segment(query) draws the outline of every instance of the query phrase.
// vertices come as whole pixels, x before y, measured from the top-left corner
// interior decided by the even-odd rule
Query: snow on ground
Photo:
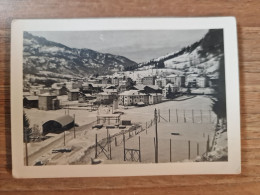
[[[181,71],[173,69],[155,69],[149,68],[145,66],[141,69],[137,71],[126,71],[121,73],[128,77],[129,77],[134,80],[138,80],[136,79],[141,78],[148,76],[160,76],[165,74],[169,75],[170,74],[183,74],[183,71]]]
[[[149,124],[153,118],[154,109],[156,108],[160,110],[160,115],[168,121],[169,116],[168,114],[170,108],[170,122],[167,122],[161,118],[158,124],[159,150],[159,162],[170,162],[170,139],[172,139],[172,162],[182,161],[188,158],[188,140],[191,140],[191,158],[197,157],[197,144],[199,144],[199,156],[206,152],[206,143],[209,135],[210,144],[212,142],[214,131],[216,117],[214,113],[210,111],[211,100],[208,97],[198,96],[189,100],[174,102],[176,101],[168,101],[160,104],[137,108],[131,108],[124,110],[125,114],[121,116],[121,119],[130,119],[134,122],[141,124],[144,130],[146,126],[146,122]],[[154,147],[155,127],[153,126],[148,129],[147,135],[145,130],[136,136],[133,131],[133,137],[129,139],[129,133],[125,134],[127,140],[126,145],[127,148],[138,149],[138,136],[140,136],[141,142],[142,163],[150,163],[154,162]],[[117,138],[117,142],[122,144],[116,147],[114,137],[112,143],[112,160],[107,160],[103,154],[99,157],[104,164],[125,163],[133,163],[129,161],[123,161],[123,135],[119,135]],[[95,156],[95,151],[93,150],[77,163],[82,164],[90,164],[90,158]],[[178,124],[177,121],[176,108],[178,108]],[[184,108],[185,110],[186,124],[184,121]],[[192,110],[193,108],[194,124],[192,120]],[[181,135],[173,135],[170,133],[178,133]],[[201,113],[202,115],[202,122],[201,119]]]
[[[169,101],[154,105],[142,107],[129,107],[127,110],[120,106],[119,110],[125,113],[121,116],[121,120],[131,120],[132,123],[140,124],[144,130],[147,124],[154,118],[154,112],[155,108],[160,111],[161,118],[158,124],[159,150],[159,162],[169,162],[169,150],[170,139],[172,139],[172,162],[182,161],[188,158],[188,140],[191,140],[191,158],[197,157],[197,144],[199,144],[199,156],[206,152],[206,142],[209,136],[210,142],[212,142],[214,131],[216,116],[211,110],[211,99],[206,96],[197,96],[193,98],[181,101]],[[74,134],[73,129],[65,133],[65,147],[64,144],[64,134],[52,135],[53,137],[41,142],[37,142],[28,144],[29,156],[29,164],[32,165],[38,161],[42,161],[49,165],[64,164],[89,164],[91,158],[94,158],[94,154],[95,136],[98,135],[98,141],[107,137],[107,131],[105,127],[101,129],[91,128],[95,123],[97,111],[90,112],[85,110],[70,110],[70,114],[76,114],[76,123],[81,124],[76,129],[76,139],[74,139]],[[105,163],[131,163],[130,161],[124,162],[123,157],[122,132],[126,131],[126,147],[131,148],[138,148],[138,136],[140,136],[141,142],[141,146],[142,162],[146,163],[150,163],[154,162],[154,141],[155,132],[154,125],[147,130],[137,135],[132,131],[132,137],[128,140],[129,134],[127,131],[130,127],[123,130],[117,128],[108,130],[112,138],[112,160],[107,160],[103,154],[99,158]],[[41,124],[42,119],[49,120],[64,114],[64,110],[48,111],[42,111],[35,109],[25,109],[26,112],[31,122]],[[70,148],[72,152],[64,153],[52,153],[52,149],[59,149],[62,148]],[[99,109],[100,114],[107,112],[107,106]],[[115,136],[116,135],[119,146],[115,146]],[[179,135],[172,135],[172,133],[179,133]],[[170,110],[170,123],[169,120],[169,108]]]
[[[208,153],[203,155],[201,160],[199,161],[227,161],[228,159],[228,151],[227,134],[226,127],[218,127],[216,132],[213,145],[211,151]]]

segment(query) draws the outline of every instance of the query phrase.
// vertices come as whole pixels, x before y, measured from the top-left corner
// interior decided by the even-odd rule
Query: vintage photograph
[[[236,22],[233,17],[214,17],[212,18],[137,18],[59,19],[14,20],[12,24],[11,45],[11,88],[12,158],[13,176],[17,178],[82,177],[97,177],[198,174],[239,174],[241,170],[240,129],[239,80]]]
[[[193,29],[179,30],[117,30],[95,31],[23,31],[23,104],[24,166],[119,164],[209,162],[228,161],[228,144],[226,110],[225,64],[223,29]]]

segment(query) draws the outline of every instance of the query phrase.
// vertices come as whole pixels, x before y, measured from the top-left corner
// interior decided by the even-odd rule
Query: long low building
[[[63,115],[65,116],[62,116],[52,120],[50,120],[44,123],[42,126],[43,131],[42,134],[45,135],[49,133],[60,133],[67,130],[72,128],[74,125],[74,118],[68,115]]]

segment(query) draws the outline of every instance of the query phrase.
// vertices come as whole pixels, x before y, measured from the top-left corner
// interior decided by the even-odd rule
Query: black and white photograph
[[[229,91],[227,86],[228,80],[228,67],[239,65],[227,63],[230,57],[226,50],[224,31],[226,27],[203,27],[181,28],[180,24],[178,28],[141,28],[141,21],[137,28],[122,29],[98,28],[77,30],[69,29],[64,30],[43,28],[24,28],[20,34],[22,53],[20,57],[22,63],[18,64],[22,80],[20,85],[22,93],[17,99],[21,102],[19,115],[22,122],[19,131],[20,138],[21,166],[26,167],[77,167],[86,166],[90,169],[98,170],[101,166],[103,171],[109,168],[109,164],[116,170],[118,165],[123,167],[130,166],[164,165],[172,167],[186,165],[203,166],[207,164],[214,165],[220,163],[230,163],[230,140],[234,139],[230,131],[239,138],[240,129],[230,130],[229,125],[235,122],[227,119]]]

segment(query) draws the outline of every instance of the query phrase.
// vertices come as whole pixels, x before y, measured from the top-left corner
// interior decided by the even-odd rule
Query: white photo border
[[[203,174],[239,174],[241,170],[240,124],[239,74],[238,53],[236,19],[233,17],[206,17],[204,18],[120,18],[66,19],[43,19],[13,20],[11,31],[11,129],[12,151],[12,170],[14,178],[41,178],[64,177],[98,177],[121,176],[137,176],[160,175],[180,175]],[[24,166],[23,138],[23,132],[21,129],[23,126],[23,104],[22,100],[23,80],[23,31],[71,31],[126,30],[190,30],[201,29],[223,29],[224,35],[225,69],[226,95],[227,119],[228,147],[228,162],[190,162],[180,163],[176,162],[172,163],[128,164],[85,165],[59,165],[37,166]]]

